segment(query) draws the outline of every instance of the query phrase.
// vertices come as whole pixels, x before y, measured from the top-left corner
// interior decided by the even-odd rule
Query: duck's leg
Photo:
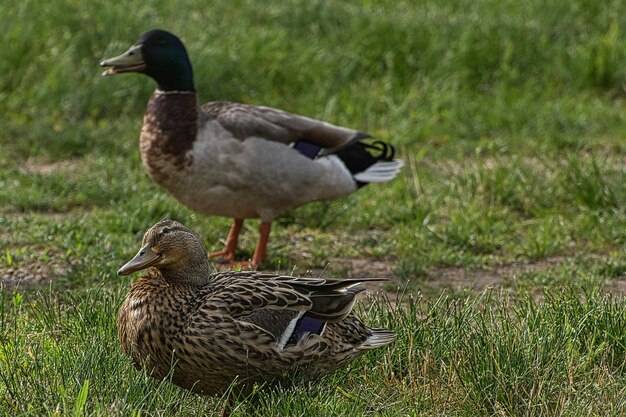
[[[256,247],[251,263],[254,267],[261,265],[262,262],[266,253],[267,245],[271,229],[271,222],[261,222],[259,229],[259,240]]]
[[[239,234],[240,234],[243,223],[243,219],[239,219],[235,218],[232,225],[226,240],[225,246],[223,250],[207,254],[209,259],[219,257],[224,259],[225,261],[230,262],[234,260],[236,246],[237,248]]]
[[[250,268],[255,268],[261,265],[263,260],[266,253],[267,245],[268,240],[271,229],[271,222],[261,222],[259,229],[259,239],[252,258],[250,261],[237,261],[231,262],[230,267],[233,268],[237,268],[238,267],[243,269]]]

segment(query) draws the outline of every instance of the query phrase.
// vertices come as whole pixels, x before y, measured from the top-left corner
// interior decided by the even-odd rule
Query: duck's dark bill
[[[147,268],[155,264],[161,259],[160,255],[156,254],[146,245],[140,249],[140,251],[136,254],[134,258],[129,261],[118,270],[118,275],[128,275],[134,272],[142,270]]]

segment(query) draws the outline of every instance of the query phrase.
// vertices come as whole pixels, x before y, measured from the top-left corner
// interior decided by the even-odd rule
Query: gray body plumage
[[[197,131],[185,130],[171,139],[190,144],[183,155],[166,151],[171,147],[162,138],[167,137],[158,122],[170,114],[167,101],[177,100],[175,96],[189,93],[156,91],[148,106],[141,137],[141,153],[144,166],[151,177],[177,199],[192,209],[201,213],[239,218],[259,218],[266,222],[272,221],[276,216],[309,202],[340,198],[357,190],[357,185],[352,174],[338,157],[332,153],[312,159],[293,148],[291,144],[301,138],[313,139],[331,149],[346,146],[355,138],[363,138],[365,134],[319,121],[269,108],[225,102],[213,102],[197,108],[195,102],[187,102],[188,109],[182,114],[190,114],[196,111]],[[385,162],[390,168],[378,177],[378,181],[386,181],[396,176],[402,164],[398,161]],[[193,139],[184,137],[193,134]],[[179,99],[175,105],[181,106]]]

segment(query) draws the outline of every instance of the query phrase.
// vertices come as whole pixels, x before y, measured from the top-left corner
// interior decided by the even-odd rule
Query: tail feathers
[[[404,165],[403,161],[399,160],[395,160],[391,161],[385,161],[377,162],[369,167],[364,171],[356,174],[352,177],[358,182],[364,183],[377,182],[384,182],[389,181],[396,177]]]
[[[359,187],[363,186],[370,182],[382,182],[392,180],[398,173],[404,164],[399,160],[394,160],[395,150],[393,146],[381,141],[375,141],[371,143],[357,142],[339,151],[335,154],[352,174],[355,181]]]
[[[387,345],[395,340],[396,336],[396,333],[390,330],[383,328],[373,328],[371,330],[372,334],[365,340],[366,341],[357,348],[360,350],[368,350],[373,349]]]

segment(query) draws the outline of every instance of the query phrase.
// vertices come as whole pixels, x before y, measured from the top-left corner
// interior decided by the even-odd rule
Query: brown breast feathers
[[[197,133],[197,119],[198,115],[196,97],[195,93],[187,92],[167,92],[155,91],[148,103],[143,122],[140,139],[140,150],[145,167],[152,178],[157,182],[167,176],[163,165],[173,165],[176,170],[180,170],[192,164],[192,157],[188,152],[193,146]]]

